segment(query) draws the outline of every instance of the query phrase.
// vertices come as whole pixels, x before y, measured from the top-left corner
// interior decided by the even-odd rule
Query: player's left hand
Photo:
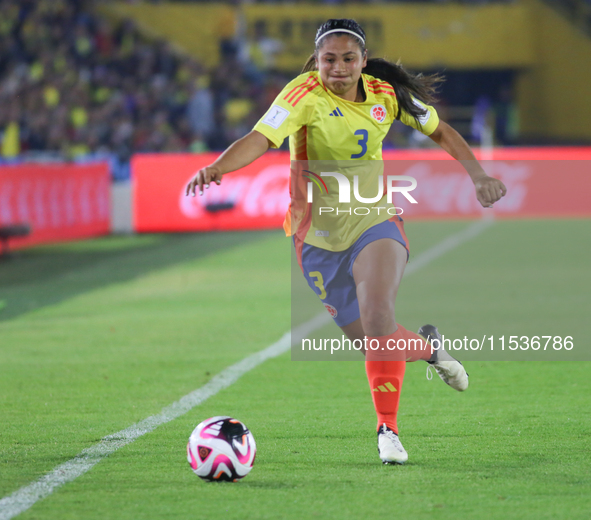
[[[505,185],[500,180],[484,175],[474,181],[476,196],[481,205],[486,208],[492,208],[494,203],[501,199],[507,192]]]

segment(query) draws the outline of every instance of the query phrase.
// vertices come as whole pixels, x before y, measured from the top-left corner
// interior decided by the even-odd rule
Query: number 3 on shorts
[[[312,271],[314,272],[309,272],[309,277],[317,279],[314,283],[315,286],[319,288],[320,292],[319,297],[321,300],[325,299],[327,295],[324,287],[324,283],[322,274],[318,271]]]

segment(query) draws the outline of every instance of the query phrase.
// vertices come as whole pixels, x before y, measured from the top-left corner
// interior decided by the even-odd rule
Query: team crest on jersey
[[[324,305],[327,310],[328,311],[332,318],[336,318],[338,314],[338,313],[337,309],[333,306],[325,303]]]
[[[374,119],[380,123],[382,123],[386,118],[387,112],[386,108],[382,105],[381,104],[377,104],[372,107],[370,111],[371,115]]]

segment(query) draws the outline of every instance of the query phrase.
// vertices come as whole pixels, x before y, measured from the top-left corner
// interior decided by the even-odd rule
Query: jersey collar
[[[366,75],[362,73],[361,77],[363,81],[363,88],[365,93],[366,101],[367,102],[375,102],[375,95],[368,87],[368,82],[367,77]]]

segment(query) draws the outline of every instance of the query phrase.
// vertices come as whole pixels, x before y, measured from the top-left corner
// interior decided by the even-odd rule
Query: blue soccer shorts
[[[320,298],[327,310],[331,315],[338,326],[345,326],[360,318],[360,314],[356,291],[356,287],[352,272],[353,265],[358,255],[365,246],[374,241],[385,238],[391,238],[402,244],[409,254],[408,240],[405,233],[402,219],[398,215],[393,218],[373,226],[364,232],[350,248],[340,252],[329,251],[307,244],[303,245],[301,256],[301,266],[309,285]]]

